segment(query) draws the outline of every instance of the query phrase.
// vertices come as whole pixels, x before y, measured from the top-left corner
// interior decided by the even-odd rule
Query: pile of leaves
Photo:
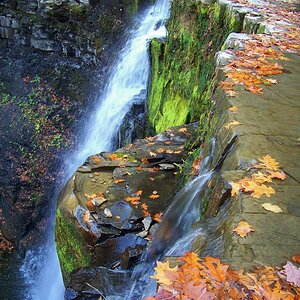
[[[199,299],[203,300],[222,299],[232,299],[236,300],[240,299],[267,300],[278,300],[283,299],[287,300],[300,299],[300,270],[292,263],[288,261],[286,265],[281,268],[264,267],[256,269],[254,273],[246,273],[242,270],[231,270],[228,265],[222,263],[219,258],[207,257],[200,259],[194,252],[188,252],[182,257],[178,258],[180,266],[171,267],[168,261],[163,263],[157,262],[156,273],[152,278],[156,279],[159,285],[157,293],[154,297],[148,297],[147,300],[161,299],[166,299],[173,300],[177,299],[194,300]],[[299,263],[299,256],[294,256],[293,260]]]
[[[285,173],[281,170],[279,170],[279,163],[269,155],[267,155],[259,159],[260,162],[251,166],[251,169],[259,169],[262,171],[253,172],[249,177],[245,177],[236,181],[229,182],[232,188],[231,195],[234,196],[238,194],[239,192],[250,193],[253,198],[259,198],[263,195],[270,197],[271,194],[275,194],[275,190],[271,186],[267,186],[268,183],[272,183],[273,179],[277,179],[284,180],[286,177]]]
[[[293,7],[285,6],[281,6],[271,3],[261,5],[247,0],[235,0],[233,1],[253,9],[258,14],[264,17],[264,21],[271,26],[281,28],[270,34],[255,34],[249,35],[249,39],[244,42],[244,50],[235,51],[236,58],[229,65],[224,68],[226,75],[231,81],[224,81],[220,83],[223,90],[231,97],[235,97],[237,93],[234,89],[235,86],[240,85],[245,86],[247,91],[262,94],[264,85],[269,85],[276,84],[277,80],[269,76],[280,74],[283,72],[283,66],[278,62],[281,60],[288,60],[284,55],[284,51],[297,53],[300,48],[299,12]]]

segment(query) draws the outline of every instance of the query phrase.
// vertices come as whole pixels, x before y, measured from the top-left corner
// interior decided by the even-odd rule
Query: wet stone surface
[[[69,241],[75,236],[79,237],[85,244],[84,251],[88,251],[92,258],[89,268],[103,267],[116,270],[127,269],[133,266],[145,249],[155,229],[168,205],[177,191],[177,184],[178,166],[187,158],[187,152],[184,148],[185,143],[195,132],[197,124],[193,124],[182,127],[174,127],[157,136],[139,140],[127,146],[112,153],[105,152],[89,157],[86,161],[77,171],[61,193],[58,210],[64,220],[70,224],[76,233],[68,231],[57,222],[56,229],[57,240],[64,235],[64,245],[58,244],[58,247],[70,247]],[[59,258],[61,263],[66,285],[76,289],[73,284],[76,280],[76,273],[64,269],[64,265],[69,258],[61,254]],[[78,261],[73,267],[73,271],[86,265]],[[73,256],[72,251],[68,255]],[[72,276],[71,284],[69,281]]]

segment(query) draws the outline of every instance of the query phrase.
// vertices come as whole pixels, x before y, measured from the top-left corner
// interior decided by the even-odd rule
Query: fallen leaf
[[[297,263],[300,264],[300,255],[296,255],[292,257],[292,260]]]
[[[231,90],[227,90],[226,92],[226,96],[227,95],[230,97],[236,97],[237,93],[236,91]]]
[[[259,160],[261,163],[253,165],[252,167],[257,168],[264,168],[269,169],[275,171],[277,171],[279,168],[279,163],[269,155],[267,155],[262,158],[259,159]]]
[[[233,229],[233,233],[234,232],[239,235],[239,236],[244,238],[245,237],[251,232],[253,232],[255,231],[248,223],[244,221],[240,221],[237,226],[237,227]]]
[[[144,191],[140,190],[136,192],[136,194],[137,196],[141,196],[143,192]]]
[[[267,171],[270,175],[271,178],[275,178],[283,180],[287,179],[286,178],[286,174],[282,171],[275,171],[277,172],[268,170]]]
[[[90,159],[92,162],[92,163],[96,163],[94,164],[99,163],[102,161],[100,157],[96,156],[91,156]]]
[[[154,220],[158,222],[162,221],[161,220],[162,214],[162,212],[158,212],[160,213],[155,213],[153,217],[153,221]]]
[[[297,287],[300,287],[300,269],[295,266],[290,262],[288,261],[286,265],[284,266],[283,267],[283,271],[282,271],[285,276],[286,276],[286,280],[290,283],[291,283]]]
[[[180,127],[179,132],[183,133],[187,133],[187,128],[185,127],[182,128],[181,129]]]
[[[142,158],[141,160],[143,164],[148,164],[149,163],[147,158]]]
[[[265,210],[270,211],[274,213],[278,213],[282,212],[282,210],[279,206],[275,205],[273,205],[270,203],[265,203],[263,204],[262,205],[262,206]]]
[[[234,126],[241,125],[241,123],[237,121],[232,121],[228,123],[223,126],[227,129],[228,129],[232,128]]]
[[[275,194],[275,190],[271,187],[265,186],[267,185],[262,184],[255,188],[255,189],[251,195],[251,196],[255,198],[259,198],[263,195],[265,194],[268,197],[270,197],[271,194]]]
[[[148,210],[149,206],[147,204],[143,203],[141,206],[142,209],[146,211]]]
[[[257,87],[259,86],[251,86],[247,88],[246,89],[246,90],[252,92],[250,93],[263,94],[262,89],[262,88]]]
[[[238,111],[238,107],[234,106],[233,106],[228,109],[230,112],[234,112]]]
[[[156,279],[159,284],[168,286],[172,284],[172,280],[171,280],[166,276],[166,272],[177,272],[178,268],[177,266],[173,268],[171,268],[168,261],[164,263],[158,261],[155,270],[156,272],[154,276],[151,276],[151,278]]]
[[[240,183],[232,182],[232,181],[228,183],[231,185],[232,188],[231,191],[231,196],[234,196],[238,194],[241,188],[241,187]]]
[[[156,194],[153,194],[148,197],[150,199],[156,199],[160,197],[160,196]]]
[[[123,179],[117,179],[113,181],[115,182],[113,183],[117,184],[125,182],[125,180]]]
[[[107,156],[110,160],[114,161],[112,160],[119,160],[119,158],[117,154],[113,153],[112,154],[108,154]]]
[[[110,218],[113,216],[111,211],[107,208],[106,209],[105,207],[104,212],[105,217]]]
[[[127,197],[124,199],[128,202],[133,203],[131,204],[136,204],[140,201],[140,197]]]

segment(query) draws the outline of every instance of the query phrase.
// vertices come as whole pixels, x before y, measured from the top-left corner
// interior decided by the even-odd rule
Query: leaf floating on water
[[[266,210],[274,213],[278,213],[282,212],[282,209],[278,206],[277,205],[273,205],[270,203],[266,203],[262,204],[262,207]]]
[[[254,232],[255,231],[248,223],[244,221],[240,221],[237,226],[237,227],[233,229],[233,233],[234,232],[241,237],[243,237],[243,238],[247,236],[250,232]]]
[[[240,125],[241,125],[241,123],[237,121],[232,121],[223,126],[227,129],[229,129],[235,126]]]

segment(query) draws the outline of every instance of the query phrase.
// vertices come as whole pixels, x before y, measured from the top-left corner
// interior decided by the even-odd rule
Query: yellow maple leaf
[[[241,125],[241,123],[237,121],[231,121],[223,126],[225,127],[223,128],[229,129],[233,127],[234,126]]]
[[[271,194],[275,194],[275,190],[271,187],[269,187],[263,184],[260,185],[254,189],[252,194],[250,195],[255,198],[259,198],[263,195],[265,194],[268,197],[270,197]]]
[[[234,112],[238,111],[238,107],[234,106],[233,106],[228,109],[230,112]]]
[[[258,173],[254,173],[252,176],[252,177],[254,180],[256,182],[260,184],[267,182],[272,182],[272,177],[268,176],[267,176],[261,172],[256,172]]]
[[[268,170],[266,171],[270,174],[270,178],[275,178],[283,180],[286,179],[286,174],[282,171],[272,171]]]
[[[150,277],[157,280],[159,284],[169,286],[167,285],[171,285],[173,283],[166,275],[167,272],[177,272],[178,268],[177,266],[173,268],[170,267],[169,262],[170,261],[168,261],[164,263],[160,262],[157,262],[157,265],[155,269],[156,273],[154,276],[152,276]]]
[[[259,159],[260,163],[258,164],[253,165],[254,168],[262,168],[269,169],[275,171],[277,171],[279,168],[279,163],[269,155],[267,155],[262,158]]]
[[[237,226],[237,227],[234,228],[233,231],[234,232],[239,235],[239,236],[244,238],[245,237],[251,232],[253,232],[255,231],[253,227],[248,224],[248,223],[244,221],[240,221]]]
[[[231,191],[231,196],[234,196],[238,194],[241,188],[241,187],[240,183],[231,181],[231,182],[228,183],[231,185],[232,188]]]
[[[282,209],[277,205],[273,205],[270,203],[266,203],[262,204],[262,206],[265,210],[270,211],[274,213],[278,213],[282,212]]]

